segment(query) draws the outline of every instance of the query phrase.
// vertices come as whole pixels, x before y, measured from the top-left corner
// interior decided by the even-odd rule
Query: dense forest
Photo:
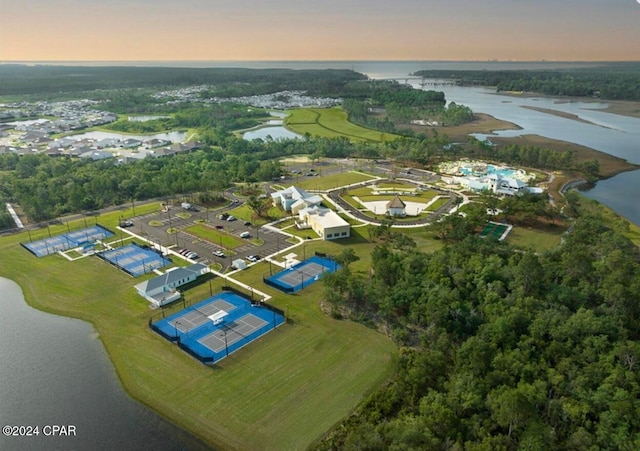
[[[411,243],[383,233],[371,255],[371,270],[367,275],[350,271],[351,253],[338,256],[344,268],[324,278],[326,304],[334,316],[351,318],[388,332],[402,349],[394,377],[318,444],[317,449],[368,450],[455,450],[640,449],[640,266],[640,252],[618,230],[607,227],[598,215],[582,214],[560,247],[544,254],[515,249],[506,244],[474,235],[461,236],[434,254],[418,253]]]
[[[456,71],[444,70],[430,70],[418,71],[414,75],[429,78],[443,78],[456,80],[459,85],[478,85],[496,87],[497,91],[523,91],[558,96],[595,97],[610,100],[640,100],[640,63],[608,63],[600,66],[585,68],[546,70]]]
[[[411,120],[427,120],[436,121],[444,125],[457,125],[474,120],[473,112],[467,107],[453,103],[447,105],[444,93],[440,91],[414,89],[409,85],[393,81],[375,80],[355,82],[346,84],[343,90],[343,107],[349,115],[349,120],[357,124],[391,133],[414,136],[408,126]]]
[[[262,109],[248,109],[242,105],[225,102],[226,103],[213,104],[204,106],[199,104],[191,105],[182,105],[176,108],[176,112],[167,117],[163,117],[147,121],[131,121],[124,115],[117,121],[106,126],[107,129],[120,132],[139,134],[164,132],[168,130],[179,129],[202,129],[201,136],[206,135],[208,130],[217,130],[223,133],[252,127],[261,123],[258,119],[264,119],[268,117],[268,113]],[[157,112],[168,112],[169,108],[164,104],[156,104],[140,101],[138,108],[131,106],[131,99],[128,98],[125,112],[131,112],[133,108],[138,112],[152,113]],[[119,114],[124,112],[120,109],[125,105],[118,105],[118,108],[110,108]],[[112,107],[111,103],[103,107]]]
[[[118,67],[54,66],[50,65],[34,66],[15,64],[1,64],[0,69],[0,96],[17,95],[37,95],[40,100],[50,96],[88,91],[134,88],[182,87],[200,85],[212,85],[205,94],[209,96],[238,96],[262,94],[286,90],[306,90],[312,95],[337,95],[346,82],[367,79],[364,75],[348,70],[325,69],[321,70],[259,69],[231,68],[180,68],[158,67]]]

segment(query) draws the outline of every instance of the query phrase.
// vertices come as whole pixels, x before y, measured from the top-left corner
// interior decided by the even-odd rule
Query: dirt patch
[[[540,112],[572,120],[590,125],[594,125],[606,128],[608,128],[603,126],[581,118],[577,115],[570,113],[560,111],[551,109],[537,107],[531,106],[521,105],[520,108],[522,108]]]
[[[488,134],[498,130],[521,130],[522,128],[516,124],[498,119],[488,114],[482,113],[474,113],[475,120],[458,126],[430,127],[421,127],[421,130],[430,129],[437,131],[438,133],[447,135],[452,141],[465,142],[468,140],[468,135],[474,133],[479,133]]]
[[[610,113],[633,117],[640,118],[640,102],[630,101],[605,101],[608,105],[607,109],[602,110]]]

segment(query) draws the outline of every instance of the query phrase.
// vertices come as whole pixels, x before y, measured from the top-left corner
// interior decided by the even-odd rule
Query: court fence
[[[277,289],[285,293],[290,294],[294,292],[295,291],[295,287],[293,287],[285,286],[270,279],[271,276],[267,277],[266,275],[267,274],[263,275],[263,282],[267,285]]]
[[[237,295],[250,301],[252,305],[258,304],[262,300],[257,300],[258,294],[251,289],[247,290],[242,288],[238,286],[231,286],[225,278],[225,284],[221,287],[223,291],[228,291],[233,293]]]
[[[331,273],[336,271],[341,267],[332,256],[316,251],[315,255],[286,269],[275,274],[269,271],[269,276],[263,273],[263,282],[267,285],[277,289],[285,293],[290,294],[298,292],[321,278],[326,273]],[[290,271],[295,271],[300,274],[301,280],[291,283]],[[318,271],[318,267],[322,267],[321,271],[314,273],[306,273],[304,268],[311,264],[315,265],[314,271]]]
[[[155,316],[162,314],[163,318],[155,321],[150,317],[148,323],[149,328],[170,342],[175,343],[178,347],[197,360],[206,365],[212,365],[227,357],[232,353],[251,343],[258,338],[286,322],[286,317],[283,311],[266,303],[263,299],[250,303],[246,294],[237,289],[228,289],[209,298],[193,304],[185,310],[193,309],[206,317],[207,313],[195,308],[222,300],[236,307],[227,311],[229,320],[227,325],[215,322],[208,316],[209,320],[202,322],[200,317],[185,330],[182,326],[179,330],[177,326],[181,319],[181,311],[173,312],[169,315],[157,311]],[[213,347],[206,343],[217,332],[224,334],[224,349]],[[232,337],[227,344],[227,333]],[[253,328],[249,331],[244,328],[248,325]],[[241,320],[239,324],[235,324],[237,320]],[[191,318],[185,321],[192,322]]]
[[[178,336],[177,342],[178,346],[184,351],[191,356],[198,360],[202,363],[208,365],[212,365],[216,362],[214,356],[205,356],[198,353],[193,350],[188,346],[182,343]]]
[[[56,235],[41,239],[35,241],[31,240],[31,235],[29,232],[30,242],[19,242],[22,247],[38,258],[60,252],[79,247],[84,247],[95,242],[95,241],[105,239],[114,236],[114,232],[108,228],[96,222],[94,226],[78,229],[73,231],[69,230],[65,233]]]

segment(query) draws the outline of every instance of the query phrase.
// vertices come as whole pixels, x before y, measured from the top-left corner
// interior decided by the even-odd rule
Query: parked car
[[[134,225],[132,221],[130,220],[125,220],[120,222],[120,226],[124,228],[128,227],[132,227]]]
[[[248,257],[247,255],[247,260],[251,262],[256,262],[260,260],[262,258],[258,255],[249,255]]]
[[[215,225],[215,228],[218,229],[224,229],[224,226],[222,225]]]
[[[235,221],[236,219],[236,217],[232,215],[230,216],[229,216],[225,219],[228,221]]]
[[[222,251],[218,250],[217,250],[213,252],[214,255],[218,257],[222,257],[221,258],[225,257],[225,255]]]
[[[249,221],[245,221],[244,224],[244,226],[252,226],[252,223]]]
[[[250,238],[251,236],[251,234],[247,231],[243,232],[240,235],[241,238]]]

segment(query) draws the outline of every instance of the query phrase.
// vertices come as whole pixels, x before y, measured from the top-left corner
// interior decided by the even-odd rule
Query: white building
[[[314,206],[301,209],[298,213],[299,219],[297,226],[302,229],[307,228],[311,228],[321,237],[325,240],[329,240],[342,238],[346,238],[350,236],[350,224],[342,218],[336,213],[326,208],[318,206]]]
[[[284,190],[278,191],[271,194],[274,206],[281,206],[286,211],[290,211],[294,214],[298,213],[301,209],[316,206],[321,204],[322,200],[321,196],[307,193],[305,190],[298,188],[294,186],[290,186]]]
[[[509,195],[507,196],[519,195],[528,192],[538,193],[542,191],[536,188],[530,188],[527,183],[521,180],[513,178],[502,177],[496,174],[491,174],[479,177],[475,176],[454,176],[453,181],[472,191],[481,191],[488,190],[500,195]]]
[[[151,302],[154,307],[156,307],[168,304],[180,298],[180,294],[177,290],[177,288],[195,280],[200,276],[209,272],[208,266],[198,263],[187,267],[176,268],[168,271],[164,274],[148,280],[136,285],[135,287],[139,295]]]

